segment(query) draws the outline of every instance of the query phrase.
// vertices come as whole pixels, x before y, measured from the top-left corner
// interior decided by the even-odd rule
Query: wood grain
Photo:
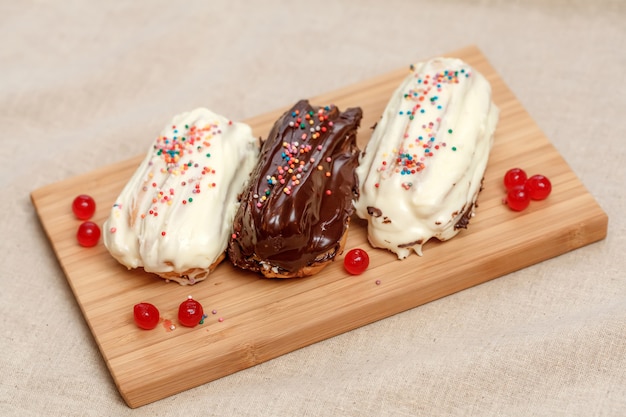
[[[268,280],[234,268],[227,262],[222,263],[209,279],[191,287],[166,282],[140,270],[128,271],[111,258],[102,244],[88,250],[76,245],[75,234],[79,224],[70,211],[71,200],[79,193],[90,193],[99,204],[94,220],[101,225],[119,192],[134,171],[143,155],[38,189],[31,196],[38,215],[84,316],[121,394],[129,407],[137,407],[230,374],[308,345],[387,317],[599,240],[606,237],[608,218],[478,49],[468,47],[446,55],[462,58],[485,75],[492,85],[495,101],[502,111],[476,215],[467,229],[447,243],[430,242],[425,245],[423,257],[412,256],[399,262],[392,253],[368,247],[364,222],[353,219],[346,248],[366,247],[372,260],[369,269],[357,278],[343,272],[342,257],[314,277],[289,280]],[[340,107],[361,106],[365,115],[359,135],[359,146],[364,146],[391,93],[407,73],[407,68],[396,71],[310,99],[315,105],[334,103]],[[505,171],[514,166],[524,167],[529,173],[543,173],[553,181],[553,193],[547,200],[533,203],[522,214],[510,211],[500,203],[503,195],[501,179]],[[177,306],[190,294],[202,303],[210,315],[203,324],[191,329],[180,326],[172,331],[162,325],[151,331],[140,331],[133,323],[131,306],[140,301],[152,302],[160,309],[162,318],[176,322]],[[276,118],[289,106],[248,120],[257,136],[265,136]]]

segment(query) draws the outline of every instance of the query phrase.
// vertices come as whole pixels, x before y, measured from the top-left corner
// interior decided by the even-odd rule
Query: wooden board
[[[492,85],[495,101],[502,111],[476,215],[468,229],[446,243],[430,242],[425,245],[423,257],[414,256],[399,262],[392,253],[368,247],[364,222],[353,219],[346,248],[363,247],[370,251],[371,265],[362,276],[349,276],[343,270],[341,257],[315,277],[291,280],[265,280],[251,273],[236,270],[227,262],[222,263],[208,280],[191,287],[166,282],[142,271],[128,271],[111,258],[103,245],[88,249],[77,246],[75,235],[79,221],[74,218],[70,208],[72,199],[80,193],[90,193],[99,204],[94,220],[102,225],[118,193],[134,171],[143,155],[38,189],[31,196],[40,220],[121,395],[130,407],[137,407],[230,374],[305,346],[384,318],[594,242],[606,237],[608,218],[477,48],[468,47],[446,55],[462,58],[485,75]],[[364,146],[391,93],[408,72],[405,68],[311,99],[314,104],[334,103],[343,109],[349,106],[362,106],[365,115],[359,135],[359,144]],[[554,193],[545,201],[533,202],[525,212],[513,212],[502,205],[503,190],[501,179],[506,170],[515,166],[524,167],[530,174],[541,173],[552,179]],[[176,323],[177,306],[190,294],[202,303],[210,315],[203,324],[191,329],[179,326],[171,332],[164,324],[151,331],[140,331],[133,323],[132,306],[144,300],[159,307],[162,318]],[[256,135],[265,137],[274,121],[287,107],[248,120]],[[421,57],[407,56],[407,64]]]

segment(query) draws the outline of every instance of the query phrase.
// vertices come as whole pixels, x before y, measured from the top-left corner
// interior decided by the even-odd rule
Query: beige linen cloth
[[[0,1],[0,277],[0,416],[516,416],[626,416],[626,155],[626,10],[624,1],[462,1],[189,1]],[[260,365],[132,411],[118,393],[32,207],[29,194],[32,190],[145,152],[146,143],[173,115],[202,105],[240,120],[408,65],[414,61],[470,45],[477,44],[610,218],[607,239],[448,297],[283,356]]]

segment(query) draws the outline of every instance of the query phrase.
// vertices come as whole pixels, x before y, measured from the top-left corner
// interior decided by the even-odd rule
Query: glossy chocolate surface
[[[251,176],[249,187],[243,194],[241,205],[235,217],[233,238],[229,241],[228,254],[233,264],[242,268],[260,272],[267,264],[280,274],[288,275],[308,266],[312,266],[333,258],[340,246],[340,241],[347,229],[349,218],[353,212],[352,201],[358,191],[355,169],[358,164],[359,149],[356,144],[356,133],[362,117],[362,109],[353,107],[341,113],[335,106],[313,107],[305,99],[297,103],[277,120],[262,147],[260,160]]]

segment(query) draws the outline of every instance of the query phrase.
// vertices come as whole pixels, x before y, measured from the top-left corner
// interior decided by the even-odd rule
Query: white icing
[[[103,228],[104,243],[113,257],[129,268],[143,267],[146,271],[161,274],[186,274],[194,269],[187,283],[192,283],[206,276],[209,267],[217,261],[224,252],[232,230],[233,219],[238,207],[238,197],[258,159],[259,152],[257,143],[248,124],[234,122],[203,108],[176,116],[153,143],[146,156],[118,197]]]
[[[357,216],[368,220],[368,239],[374,247],[386,248],[397,254],[401,260],[414,251],[421,256],[423,244],[433,237],[445,241],[459,233],[455,226],[465,211],[472,208],[479,191],[491,148],[499,113],[491,98],[491,87],[485,78],[461,60],[450,58],[437,58],[412,66],[411,72],[394,92],[361,157],[356,171],[359,181],[360,195],[355,204]],[[380,210],[381,215],[377,217],[372,207]]]

